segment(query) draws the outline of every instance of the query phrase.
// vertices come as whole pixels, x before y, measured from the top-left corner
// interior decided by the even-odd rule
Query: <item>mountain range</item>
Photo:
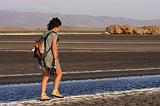
[[[55,13],[57,14],[52,13],[48,13],[30,12],[18,12],[14,11],[0,10],[0,27],[37,27],[45,27],[52,18],[53,17],[59,17],[63,24],[63,26],[88,27],[106,27],[113,24],[129,24],[137,26],[150,25],[160,25],[160,19],[158,20],[141,20],[131,19],[120,17],[99,16],[83,15],[66,15]]]

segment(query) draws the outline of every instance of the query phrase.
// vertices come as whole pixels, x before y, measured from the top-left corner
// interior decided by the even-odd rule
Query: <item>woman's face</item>
[[[53,28],[53,31],[57,33],[60,31],[60,26],[58,27]]]

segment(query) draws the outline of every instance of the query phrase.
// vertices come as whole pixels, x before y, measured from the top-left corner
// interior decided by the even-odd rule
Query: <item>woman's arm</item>
[[[57,41],[58,40],[54,39],[53,38],[52,47],[53,54],[55,61],[58,60],[57,47]]]

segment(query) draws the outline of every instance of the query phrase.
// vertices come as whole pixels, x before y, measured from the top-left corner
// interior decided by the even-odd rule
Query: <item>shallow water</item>
[[[160,87],[160,75],[153,75],[149,76],[144,76],[130,77],[114,78],[100,79],[90,80],[72,81],[63,81],[60,86],[60,92],[65,96],[78,95],[91,94],[107,92],[120,91],[130,90],[137,89],[147,88]],[[0,86],[0,103],[2,103],[14,101],[28,100],[33,99],[38,99],[40,95],[40,83],[35,83],[31,84],[20,84],[8,85]],[[47,86],[47,94],[50,95],[53,88],[53,86],[52,82],[49,82]]]

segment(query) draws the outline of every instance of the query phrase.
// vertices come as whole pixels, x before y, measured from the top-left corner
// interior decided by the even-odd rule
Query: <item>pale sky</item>
[[[40,12],[47,13],[45,12],[55,13],[75,15],[76,14],[85,15],[104,16],[121,17],[128,18],[145,20],[152,19],[160,19],[160,13],[159,15],[160,5],[160,0],[0,0],[0,10],[8,10],[34,12]]]

